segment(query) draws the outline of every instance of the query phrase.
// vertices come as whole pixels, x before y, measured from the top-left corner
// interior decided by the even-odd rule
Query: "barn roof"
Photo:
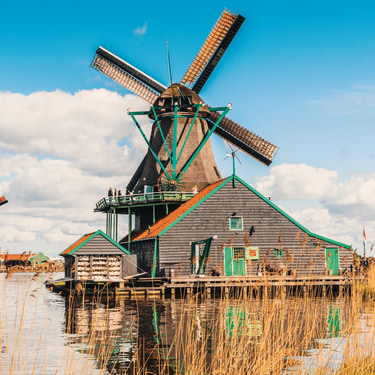
[[[118,249],[127,254],[131,253],[123,247],[100,230],[98,230],[98,231],[90,233],[84,235],[76,241],[61,253],[60,252],[60,256],[70,255],[74,255],[73,254],[87,243],[97,236],[100,235],[102,236],[118,248]]]
[[[335,245],[349,249],[351,248],[351,246],[313,233],[299,223],[290,216],[269,199],[264,196],[236,175],[231,175],[230,177],[216,182],[203,189],[196,195],[184,204],[163,218],[159,220],[148,229],[139,232],[132,235],[131,241],[136,241],[160,237],[180,221],[192,211],[201,205],[206,200],[228,183],[233,181],[235,179],[246,187],[264,201],[296,225],[300,229],[312,237],[329,242]]]

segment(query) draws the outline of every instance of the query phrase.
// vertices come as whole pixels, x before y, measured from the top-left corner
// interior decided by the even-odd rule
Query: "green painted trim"
[[[101,235],[110,242],[114,245],[120,250],[126,254],[131,254],[131,252],[130,252],[100,230],[98,230],[90,236],[83,242],[68,253],[62,255],[72,255],[76,252],[86,244],[98,235]],[[86,235],[84,235],[80,237],[80,239],[85,236]],[[78,239],[76,242],[79,241]],[[66,250],[65,248],[64,252]],[[60,254],[61,255],[63,252]]]
[[[168,146],[166,141],[162,130],[161,127],[160,123],[155,110],[153,106],[151,106],[153,113],[159,129],[159,131],[161,135],[165,146],[170,160],[172,159]]]
[[[196,209],[199,205],[205,201],[219,190],[227,183],[233,179],[230,177],[225,180],[209,193],[200,200],[193,206],[179,217],[172,223],[166,228],[158,234],[158,237],[160,237],[189,214]]]
[[[155,278],[156,274],[157,262],[157,256],[158,242],[158,238],[155,238],[154,254],[152,268],[152,278]]]
[[[252,187],[236,175],[232,175],[226,179],[217,187],[198,202],[178,218],[166,228],[157,235],[160,237],[163,235],[175,225],[198,207],[202,203],[214,194],[229,182],[235,179],[242,184],[259,197],[272,207],[289,220],[293,223],[299,228],[310,236],[317,239],[328,242],[337,246],[339,246],[347,249],[351,249],[351,246],[313,233],[299,223],[290,216],[275,204]]]
[[[165,168],[163,164],[158,157],[152,148],[152,147],[150,143],[144,133],[135,117],[133,112],[129,112],[134,122],[138,128],[141,134],[148,146],[153,155],[163,171],[164,172],[166,172]]]
[[[177,105],[175,105],[174,112],[174,120],[173,139],[173,145],[172,169],[174,170],[176,169],[177,159],[177,154],[176,156],[177,150],[177,126],[178,120],[177,115],[178,109]],[[172,178],[175,179],[175,172],[172,173]]]
[[[177,160],[177,164],[183,151],[190,134],[195,122],[199,111],[202,105],[202,103],[200,103],[197,108],[197,110],[193,118],[192,123],[189,129],[188,133],[182,146],[179,154]]]
[[[302,230],[312,237],[337,245],[345,248],[350,250],[351,246],[339,242],[313,233],[299,223],[290,216],[270,200],[264,196],[244,181],[240,178],[238,176],[234,176],[234,178],[254,193],[268,204],[275,209]]]
[[[195,151],[190,157],[181,171],[184,173],[186,171],[197,155],[201,150],[212,134],[221,121],[225,116],[231,108],[230,106],[226,107],[225,108],[225,109],[219,118],[202,141],[198,147]]]
[[[229,106],[225,107],[209,107],[209,111],[212,112],[221,111],[225,111]]]
[[[149,113],[149,111],[136,111],[132,112],[127,112],[131,115],[148,115]]]

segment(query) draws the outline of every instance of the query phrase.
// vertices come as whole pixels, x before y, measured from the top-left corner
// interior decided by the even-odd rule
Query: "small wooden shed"
[[[137,274],[137,256],[131,254],[126,249],[106,235],[100,229],[98,231],[84,235],[76,241],[60,254],[65,260],[65,277],[77,281],[90,281],[99,282],[116,281],[121,282],[127,277]]]

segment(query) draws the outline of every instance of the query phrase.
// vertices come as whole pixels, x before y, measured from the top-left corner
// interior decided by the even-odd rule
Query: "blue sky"
[[[162,6],[154,1],[133,2],[113,1],[107,4],[98,1],[32,2],[2,3],[2,21],[0,25],[0,194],[6,194],[10,203],[1,207],[0,226],[6,227],[6,234],[0,234],[0,246],[11,251],[40,250],[56,255],[85,232],[105,227],[104,217],[91,211],[109,185],[125,186],[146,149],[125,112],[126,107],[144,108],[145,104],[89,67],[96,50],[100,45],[126,60],[165,85],[169,83],[166,42],[170,50],[173,81],[178,82],[192,61],[225,6],[247,19],[201,93],[202,98],[211,106],[234,105],[229,117],[281,147],[270,169],[244,154],[238,154],[242,164],[237,166],[238,174],[273,200],[312,231],[352,245],[362,251],[362,225],[366,226],[368,245],[372,243],[375,226],[374,122],[375,114],[375,3],[368,1],[273,1],[264,2],[231,1],[166,3]],[[223,175],[231,174],[231,160],[224,160],[226,149],[220,138],[212,138],[215,156]],[[114,160],[125,167],[120,171]],[[74,193],[86,198],[73,199]],[[70,195],[69,203],[63,199]]]

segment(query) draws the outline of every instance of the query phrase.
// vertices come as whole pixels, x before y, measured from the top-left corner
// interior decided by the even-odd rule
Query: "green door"
[[[225,276],[242,276],[246,274],[245,251],[245,247],[235,247],[231,248],[225,247],[224,257],[225,267]]]
[[[242,258],[236,258],[234,259],[233,260],[233,275],[244,276],[245,274],[245,260]]]
[[[332,271],[332,275],[338,275],[339,267],[339,261],[338,252],[338,248],[326,248],[326,263],[327,269]]]
[[[227,247],[225,247],[224,251],[225,275],[226,276],[232,276],[233,272],[232,263],[232,249]]]

